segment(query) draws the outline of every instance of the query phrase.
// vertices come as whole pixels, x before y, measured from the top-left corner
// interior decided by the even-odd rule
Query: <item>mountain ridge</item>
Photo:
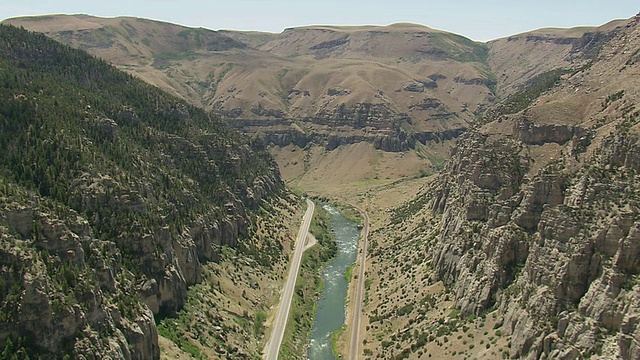
[[[408,150],[414,141],[412,133],[429,133],[428,137],[438,137],[439,132],[465,128],[475,109],[491,92],[486,85],[491,80],[474,80],[485,77],[476,68],[485,56],[481,46],[457,36],[412,25],[354,29],[341,27],[339,31],[316,27],[298,28],[278,34],[245,33],[224,31],[219,32],[166,25],[169,38],[157,35],[163,25],[130,18],[115,19],[66,16],[62,18],[8,20],[19,25],[44,32],[49,23],[57,21],[57,30],[47,32],[55,39],[87,50],[144,79],[200,106],[215,111],[232,120],[263,120],[280,123],[287,131],[286,137],[297,136],[291,123],[299,120],[309,127],[323,127],[317,137],[325,145],[331,140],[321,133],[332,130],[318,123],[317,119],[346,125],[339,137],[348,144],[350,138],[367,139],[378,147],[391,151]],[[398,61],[396,48],[404,42],[384,40],[392,37],[407,38],[414,42],[421,41],[425,49],[402,48],[406,58]],[[198,37],[221,41],[233,45],[216,51],[198,46]],[[168,53],[164,44],[170,44],[171,37],[189,41],[189,51],[179,47]],[[445,58],[451,56],[460,59],[436,63],[422,60]],[[357,114],[361,120],[355,124],[349,122],[347,114]],[[256,131],[270,133],[271,127],[261,126]],[[291,47],[301,41],[309,45]],[[426,33],[437,34],[431,41]],[[372,51],[385,55],[366,55]],[[95,30],[96,23],[100,23],[101,30]],[[78,30],[62,30],[69,26]],[[345,35],[352,40],[342,39]]]
[[[639,209],[640,123],[637,49],[640,45],[640,14],[597,44],[597,51],[586,65],[556,78],[544,91],[528,93],[531,99],[515,112],[500,112],[477,123],[458,139],[446,168],[433,179],[426,180],[418,196],[392,211],[389,220],[373,233],[371,242],[379,245],[373,254],[372,303],[369,307],[369,353],[385,357],[420,358],[424,354],[448,357],[543,359],[636,359],[640,354],[638,263],[640,214]],[[398,289],[407,290],[408,296],[397,296]],[[404,286],[420,282],[421,287]]]
[[[305,145],[310,142],[326,145],[336,143],[326,134],[333,131],[343,145],[365,140],[386,151],[407,151],[426,138],[450,138],[446,133],[461,133],[487,107],[497,100],[518,92],[536,75],[559,68],[577,67],[571,44],[588,32],[607,32],[625,21],[614,21],[599,28],[543,29],[483,43],[472,41],[462,36],[416,24],[398,23],[385,26],[329,26],[317,25],[289,28],[280,33],[268,33],[192,28],[150,20],[127,17],[106,19],[82,15],[7,19],[6,22],[45,32],[59,41],[85,49],[125,70],[204,108],[218,112],[245,132],[266,134],[268,141],[281,146],[294,143]],[[547,40],[538,36],[551,31],[556,42],[541,47]],[[515,54],[520,57],[520,68],[504,60]],[[334,123],[343,125],[340,129],[330,128],[322,124]],[[354,123],[347,120],[357,115],[360,120]],[[540,61],[543,54],[549,57],[545,62]],[[527,70],[527,64],[536,64],[534,68]],[[300,121],[304,126],[293,126]]]

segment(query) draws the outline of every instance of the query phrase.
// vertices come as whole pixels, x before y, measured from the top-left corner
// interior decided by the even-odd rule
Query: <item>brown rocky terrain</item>
[[[487,63],[487,46],[460,36],[412,24],[396,24],[384,27],[308,27],[288,29],[279,34],[221,31],[188,28],[149,20],[129,18],[100,18],[78,15],[11,19],[6,22],[44,33],[56,40],[85,50],[145,80],[206,109],[217,111],[246,132],[267,132],[267,140],[281,147],[293,143],[303,147],[312,142],[329,148],[366,141],[385,151],[406,151],[415,147],[415,142],[450,140],[460,135],[482,105],[492,101],[494,81]]]
[[[620,21],[610,23],[598,28],[546,29],[515,35],[483,44],[449,33],[414,24],[400,23],[387,26],[312,26],[287,29],[279,34],[255,32],[215,31],[135,18],[100,18],[83,15],[62,15],[10,19],[5,22],[42,32],[59,41],[85,50],[198,106],[220,113],[243,132],[262,134],[268,142],[280,148],[293,144],[302,148],[310,144],[322,146],[330,152],[338,147],[366,142],[372,145],[369,156],[375,156],[375,149],[390,152],[416,152],[420,157],[419,167],[430,167],[429,173],[441,167],[443,147],[449,147],[482,112],[495,101],[518,93],[539,83],[539,78],[559,69],[576,68],[587,63]],[[438,154],[425,154],[424,149]]]
[[[627,20],[615,20],[596,28],[592,27],[580,27],[567,29],[557,28],[547,28],[510,36],[488,42],[489,54],[488,61],[491,69],[496,78],[498,85],[497,92],[502,99],[521,91],[526,87],[527,83],[539,75],[557,69],[576,68],[578,64],[588,62],[605,41],[609,40],[616,27],[625,24]]]
[[[280,34],[210,31],[130,18],[104,19],[82,16],[21,18],[9,21],[86,50],[189,101],[227,116],[234,125],[251,133],[263,133],[287,181],[298,188],[368,206],[372,220],[371,249],[367,279],[366,320],[363,325],[365,358],[613,358],[634,359],[640,356],[639,298],[639,159],[638,90],[640,31],[637,18],[613,22],[598,28],[544,29],[479,45],[458,36],[411,24],[398,24],[385,27],[309,27],[289,29]],[[246,342],[249,353],[260,346],[240,329],[232,339]],[[203,332],[188,336],[216,336],[215,332],[204,333],[207,316],[194,320]],[[254,288],[240,303],[248,305],[264,294]],[[215,294],[216,282],[203,284]],[[233,315],[219,322],[230,327]],[[436,177],[413,177],[439,171]],[[237,281],[252,284],[248,277]]]
[[[638,210],[640,189],[638,174],[640,135],[638,50],[640,46],[640,16],[613,26],[593,55],[591,63],[563,76],[562,80],[519,113],[489,118],[460,137],[445,170],[431,183],[425,184],[420,196],[395,210],[386,224],[372,234],[371,269],[368,274],[371,284],[365,349],[371,358],[424,358],[428,353],[436,357],[481,358],[561,358],[636,359],[640,354],[638,259],[640,214]],[[437,288],[442,280],[445,290]]]

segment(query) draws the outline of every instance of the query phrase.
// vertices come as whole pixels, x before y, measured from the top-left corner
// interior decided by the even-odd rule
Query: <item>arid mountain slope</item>
[[[40,31],[55,39],[87,51],[198,106],[218,112],[243,132],[264,134],[266,142],[280,148],[291,144],[303,148],[312,143],[328,150],[327,159],[331,163],[336,147],[366,142],[370,144],[368,157],[382,157],[375,151],[412,152],[418,155],[418,162],[401,160],[401,167],[414,166],[414,175],[421,167],[432,173],[437,169],[452,143],[487,108],[496,100],[553,82],[562,74],[562,69],[573,69],[585,65],[618,22],[613,22],[600,28],[544,29],[482,44],[457,35],[419,25],[402,23],[386,26],[312,26],[287,29],[279,34],[254,32],[212,31],[135,18],[98,18],[84,15],[19,18],[6,21],[32,30]],[[511,102],[517,111],[531,96],[527,94]],[[278,151],[281,166],[296,162]],[[338,172],[339,168],[328,168],[328,173]],[[305,164],[303,171],[313,170]]]
[[[560,358],[637,359],[640,355],[640,261],[640,177],[640,115],[637,108],[640,103],[640,57],[640,20],[638,16],[615,30],[594,55],[591,64],[565,76],[554,89],[549,90],[520,113],[505,115],[467,132],[459,139],[444,173],[416,200],[400,210],[397,219],[410,235],[398,235],[398,242],[427,245],[432,281],[443,280],[463,318],[481,316],[496,310],[496,327],[509,341],[507,347],[495,352],[493,342],[484,349],[470,351],[475,356],[494,358],[506,354],[520,358]],[[393,309],[405,305],[412,317],[425,309],[418,296],[408,307],[406,297],[386,306]],[[423,221],[424,231],[409,219],[415,213],[425,219],[424,211],[431,211],[435,226],[429,226],[429,216]],[[386,348],[406,342],[405,337],[392,336]],[[403,272],[413,274],[423,265],[419,263],[406,267]],[[410,321],[399,333],[412,333],[416,325]],[[409,257],[416,254],[406,247],[398,256]],[[442,343],[441,333],[436,323],[432,334]],[[376,292],[388,291],[381,287]]]
[[[280,145],[295,141],[336,144],[329,139],[329,133],[340,137],[338,144],[368,141],[385,150],[396,151],[411,149],[416,141],[456,137],[467,126],[480,106],[493,100],[493,83],[487,63],[487,46],[459,36],[411,24],[399,24],[383,27],[310,27],[288,29],[280,34],[269,34],[192,29],[148,20],[125,18],[105,19],[79,15],[10,19],[9,23],[44,33],[57,40],[86,50],[154,84],[171,91],[194,104],[217,111],[247,130],[263,130],[266,124],[274,135],[269,139]]]
[[[598,27],[580,27],[567,29],[555,28],[545,28],[492,41],[487,43],[489,50],[489,65],[497,81],[497,93],[500,98],[504,98],[523,90],[537,76],[558,69],[566,69],[577,68],[591,60],[603,43],[610,39],[617,27],[625,25],[629,20],[615,20]]]

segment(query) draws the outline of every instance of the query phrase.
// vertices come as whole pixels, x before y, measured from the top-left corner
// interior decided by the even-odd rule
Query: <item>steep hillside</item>
[[[515,35],[488,42],[489,54],[488,61],[497,81],[497,92],[500,98],[505,98],[520,92],[529,87],[534,86],[540,81],[540,77],[551,74],[554,70],[576,68],[591,61],[601,46],[613,36],[617,27],[626,25],[627,20],[616,20],[598,27],[582,27],[565,29],[557,28],[548,28]]]
[[[462,317],[498,310],[497,326],[510,342],[507,352],[516,357],[574,359],[584,357],[636,359],[640,354],[639,301],[640,297],[638,251],[640,247],[639,178],[640,150],[639,81],[640,16],[618,30],[614,36],[602,45],[592,64],[566,76],[559,86],[543,95],[524,111],[494,121],[468,132],[459,140],[449,164],[434,186],[416,201],[441,216],[434,234],[415,235],[428,240],[435,280],[441,279],[449,289]]]
[[[455,138],[465,129],[483,105],[492,101],[495,82],[487,65],[487,47],[460,36],[412,24],[399,24],[383,27],[308,27],[287,29],[280,34],[269,34],[195,29],[147,20],[128,18],[105,19],[79,15],[11,19],[6,22],[45,34],[64,43],[84,49],[149,82],[174,93],[192,103],[219,112],[246,132],[266,132],[268,141],[281,146],[294,143],[304,146],[311,142],[329,147],[366,141],[386,151],[405,151],[420,143]]]
[[[521,110],[569,71],[588,64],[599,49],[625,21],[614,21],[597,28],[543,29],[481,44],[457,35],[414,24],[402,23],[385,26],[311,26],[287,29],[280,34],[253,32],[219,31],[191,28],[155,21],[133,18],[100,18],[83,15],[12,18],[6,22],[44,33],[59,41],[85,50],[196,105],[216,111],[242,132],[261,134],[273,148],[285,175],[296,173],[298,177],[286,179],[313,185],[312,167],[284,169],[284,164],[303,163],[280,149],[289,145],[305,148],[318,146],[327,150],[324,163],[335,163],[342,156],[334,150],[343,146],[359,147],[363,142],[371,145],[364,157],[386,159],[394,156],[380,155],[377,150],[416,155],[419,159],[401,158],[400,162],[381,163],[382,168],[399,164],[401,168],[413,168],[413,175],[423,168],[429,173],[437,171],[454,140],[497,100],[510,99],[499,109],[493,109],[494,113],[513,113]],[[356,163],[356,172],[363,175],[353,181],[369,181],[379,175],[368,176],[369,172]],[[339,172],[339,167],[327,168],[327,174]]]
[[[433,339],[427,349],[437,354],[492,358],[511,356],[518,358],[562,358],[637,359],[640,355],[640,288],[638,284],[640,237],[640,116],[637,108],[640,101],[638,50],[640,46],[640,15],[611,32],[594,54],[592,63],[567,74],[523,111],[501,116],[467,132],[460,138],[444,171],[418,198],[397,210],[386,233],[374,238],[382,248],[371,253],[382,265],[371,270],[384,273],[397,283],[422,281],[424,291],[407,287],[408,294],[395,299],[387,280],[372,288],[372,299],[390,299],[382,306],[370,307],[370,343],[389,354],[415,358],[421,340]],[[378,318],[401,310],[401,321],[377,325]],[[401,277],[394,279],[393,264],[404,258]],[[443,293],[434,284],[441,279],[448,290]],[[448,316],[447,300],[456,310]]]
[[[239,248],[240,259],[252,260],[267,269],[284,259],[282,238],[274,235],[269,239],[251,237],[262,202],[284,189],[276,165],[260,143],[254,143],[232,130],[224,122],[86,54],[30,32],[0,25],[0,183],[0,347],[19,354],[46,357],[71,357],[158,358],[158,338],[154,319],[176,314],[185,304],[188,286],[203,281],[202,264],[222,259],[222,247]]]

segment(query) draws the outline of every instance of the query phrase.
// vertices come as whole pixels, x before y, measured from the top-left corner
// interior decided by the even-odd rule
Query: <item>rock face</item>
[[[59,44],[47,38],[15,27],[0,26],[0,75],[13,79],[0,88],[0,146],[4,150],[0,162],[0,347],[8,357],[71,358],[156,359],[160,357],[155,319],[176,314],[184,306],[188,286],[202,281],[201,264],[217,260],[223,246],[236,247],[247,238],[252,216],[264,200],[284,188],[277,167],[261,143],[241,136],[221,121],[82,52]]]
[[[90,358],[109,356],[113,358],[130,359],[158,358],[160,354],[153,312],[136,302],[126,302],[124,289],[131,287],[131,280],[121,275],[122,258],[113,242],[96,239],[87,220],[72,210],[65,214],[60,214],[48,203],[38,205],[34,200],[27,200],[29,195],[9,186],[14,195],[8,196],[4,193],[1,202],[0,225],[2,245],[0,252],[2,275],[2,329],[0,336],[4,348],[9,337],[16,343],[21,336],[28,340],[25,345],[38,347],[40,355],[54,354]],[[77,337],[82,339],[68,346],[70,340]]]
[[[522,91],[526,84],[538,75],[552,70],[576,67],[576,63],[584,64],[594,57],[605,42],[611,39],[615,34],[615,27],[624,26],[627,20],[616,20],[596,28],[552,29],[541,29],[526,33],[513,35],[488,42],[489,52],[489,63],[496,77],[499,97],[506,97]]]
[[[567,78],[558,88],[539,99],[532,107],[517,115],[492,122],[468,132],[459,139],[451,160],[432,195],[430,207],[443,218],[434,258],[437,274],[453,291],[462,314],[479,314],[488,309],[500,309],[503,332],[511,336],[511,353],[520,358],[554,358],[573,359],[589,357],[636,359],[640,354],[640,286],[638,282],[640,241],[640,187],[638,153],[640,149],[640,115],[634,110],[640,100],[636,94],[638,84],[625,78],[625,71],[638,71],[628,58],[640,44],[640,27],[635,19],[626,25],[619,27],[603,46],[591,68]],[[586,108],[569,116],[559,116],[558,109],[569,108],[579,100]],[[596,82],[602,86],[593,94],[590,89]]]
[[[462,127],[450,129],[407,133],[401,126],[411,120],[403,116],[396,116],[389,112],[386,107],[369,104],[362,104],[358,107],[348,109],[342,107],[326,117],[306,119],[296,122],[284,119],[272,120],[268,122],[269,129],[265,131],[265,124],[260,121],[251,121],[233,120],[229,122],[239,130],[259,134],[266,144],[284,147],[291,144],[304,148],[311,143],[324,146],[328,150],[332,150],[340,146],[365,142],[373,143],[374,148],[390,152],[400,152],[414,149],[417,141],[423,144],[430,142],[440,142],[455,139],[465,131],[467,127]],[[446,117],[452,113],[446,113],[443,104],[437,103],[433,112],[442,112],[441,117]],[[391,130],[386,128],[389,121],[391,125]],[[355,125],[343,125],[351,123]]]

